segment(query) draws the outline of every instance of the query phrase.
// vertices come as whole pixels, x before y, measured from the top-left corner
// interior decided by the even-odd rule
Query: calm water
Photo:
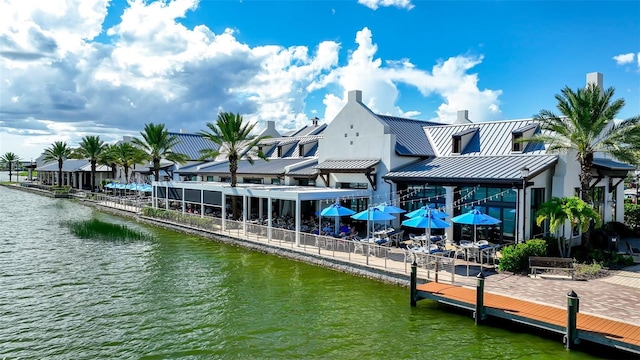
[[[398,358],[477,359],[592,359],[586,353],[565,351],[558,338],[547,339],[523,333],[523,329],[507,330],[489,326],[475,327],[470,315],[451,312],[427,301],[412,309],[408,303],[408,290],[210,241],[139,225],[133,222],[101,214],[67,200],[56,200],[0,187],[0,359],[189,358],[303,358],[346,359]],[[89,219],[93,216],[128,225],[155,234],[155,241],[120,242],[78,239],[59,225],[59,221]]]

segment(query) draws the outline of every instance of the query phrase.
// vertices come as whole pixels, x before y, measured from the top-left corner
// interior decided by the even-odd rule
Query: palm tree
[[[111,179],[115,179],[117,175],[117,164],[115,160],[114,153],[114,149],[115,145],[105,144],[103,152],[101,157],[98,162],[99,165],[107,166],[111,168]]]
[[[225,156],[229,163],[229,170],[231,178],[230,187],[236,187],[237,183],[238,160],[243,159],[248,160],[250,164],[254,164],[254,157],[268,161],[268,159],[262,151],[258,147],[258,143],[270,136],[256,136],[251,134],[256,124],[244,124],[242,116],[228,112],[220,112],[218,116],[216,124],[210,123],[205,124],[210,131],[200,131],[198,134],[214,143],[218,145],[218,149],[203,149],[199,152],[202,154],[200,160],[214,159],[221,155]],[[237,219],[237,204],[234,199],[232,212],[234,219]]]
[[[587,231],[592,221],[598,226],[600,222],[600,215],[594,210],[592,206],[577,197],[568,197],[564,198],[552,197],[551,199],[541,204],[539,209],[536,213],[536,221],[539,227],[544,221],[549,220],[549,227],[550,231],[554,232],[558,240],[558,248],[561,256],[570,256],[571,250],[570,244],[564,237],[566,221],[570,221],[572,227],[579,226],[583,232]],[[560,233],[557,232],[561,229]]]
[[[106,148],[104,143],[99,136],[88,135],[83,137],[78,147],[72,151],[71,158],[82,159],[86,159],[90,161],[91,169],[91,192],[95,191],[96,184],[95,177],[97,163],[101,160]]]
[[[12,172],[14,163],[16,163],[20,161],[20,160],[19,156],[12,152],[7,152],[1,157],[0,158],[0,163],[4,166],[8,166],[9,174],[9,180],[11,183],[12,179]]]
[[[63,162],[70,156],[71,152],[71,148],[68,147],[66,142],[61,141],[57,141],[52,144],[50,148],[45,149],[43,155],[43,161],[47,162],[52,161],[58,161],[58,186],[62,186],[62,172]]]
[[[159,181],[160,160],[163,158],[174,163],[182,164],[189,160],[188,156],[184,154],[174,152],[173,149],[181,140],[175,135],[171,135],[165,128],[165,124],[156,124],[150,123],[145,125],[144,129],[141,133],[143,140],[136,138],[132,139],[132,143],[140,147],[145,153],[145,159],[152,163],[151,171],[153,171],[155,180]]]
[[[614,119],[625,104],[624,99],[613,100],[614,88],[602,90],[596,84],[590,84],[585,88],[574,91],[568,87],[561,90],[561,94],[554,95],[558,102],[557,107],[562,116],[558,116],[549,110],[542,110],[533,118],[542,121],[541,129],[547,131],[520,141],[527,142],[540,142],[549,144],[548,152],[566,152],[572,150],[576,152],[576,156],[580,166],[579,178],[581,190],[581,199],[588,203],[592,201],[591,183],[593,178],[592,173],[594,154],[598,152],[609,155],[621,161],[633,164],[638,162],[638,150],[640,150],[640,115],[622,121],[614,124]]]
[[[114,164],[118,165],[123,167],[125,175],[125,181],[128,182],[129,180],[129,170],[134,164],[138,164],[143,162],[148,158],[144,151],[139,148],[128,142],[123,142],[115,145],[111,146],[110,151],[110,157]]]

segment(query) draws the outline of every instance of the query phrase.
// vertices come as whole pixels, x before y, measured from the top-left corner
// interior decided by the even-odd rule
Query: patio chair
[[[363,255],[365,255],[364,252],[364,243],[358,241],[354,241],[354,254],[357,254],[358,252]]]

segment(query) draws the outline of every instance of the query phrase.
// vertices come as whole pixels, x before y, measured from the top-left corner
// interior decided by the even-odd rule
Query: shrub
[[[629,237],[633,236],[633,230],[626,224],[618,222],[609,222],[602,226],[602,230],[609,236],[616,234],[623,238]],[[625,213],[626,216],[626,210]]]
[[[525,271],[528,267],[528,258],[531,256],[547,256],[547,242],[544,240],[530,240],[524,243],[521,243],[504,247],[501,251],[502,256],[500,260],[499,267],[500,271],[520,272]]]
[[[626,225],[634,229],[640,228],[640,204],[634,204],[624,203],[624,220]]]

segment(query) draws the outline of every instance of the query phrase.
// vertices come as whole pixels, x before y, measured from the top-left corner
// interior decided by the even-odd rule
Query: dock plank
[[[548,324],[550,329],[565,329],[568,314],[565,309],[540,304],[496,294],[485,292],[484,297],[484,308],[495,310],[504,314],[503,318],[518,317],[519,321],[523,318],[528,320],[532,325]],[[640,326],[625,323],[588,314],[578,313],[577,322],[577,329],[580,337],[581,331],[589,340],[607,344],[611,341],[628,345],[632,349],[640,350]],[[476,290],[471,288],[433,282],[417,285],[418,295],[421,291],[431,296],[421,298],[433,298],[438,301],[447,299],[466,304],[466,308],[474,308],[476,300]]]

